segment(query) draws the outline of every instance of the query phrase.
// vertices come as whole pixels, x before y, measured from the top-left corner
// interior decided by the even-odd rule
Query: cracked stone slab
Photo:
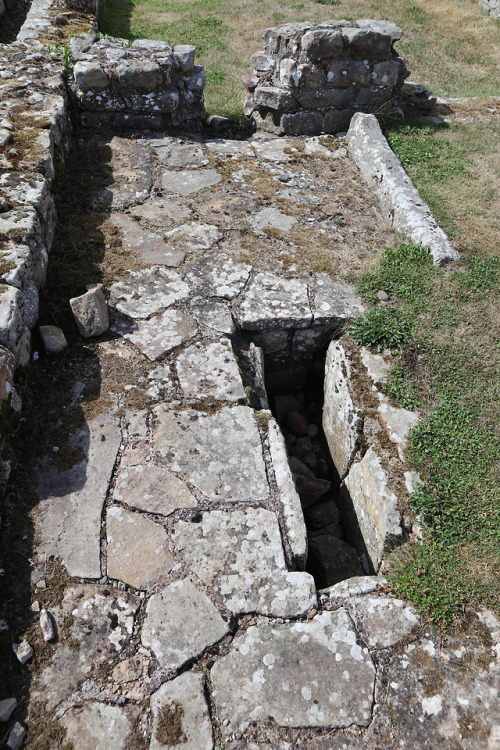
[[[214,246],[223,236],[219,230],[215,225],[194,222],[189,224],[185,224],[168,231],[165,236],[170,242],[180,243],[188,250],[194,252],[208,250]]]
[[[93,668],[106,663],[113,663],[123,651],[129,647],[134,630],[135,619],[141,600],[135,595],[108,586],[88,585],[76,585],[67,590],[60,606],[51,608],[51,612],[57,623],[59,634],[59,646],[54,650],[52,662],[44,668],[36,685],[36,690],[51,709],[74,693],[89,677]]]
[[[169,143],[157,147],[156,151],[159,159],[170,167],[174,167],[197,168],[207,166],[208,160],[203,150],[199,145],[192,143],[182,143],[177,139],[171,138]]]
[[[199,323],[204,325],[217,331],[231,335],[237,330],[231,312],[225,304],[221,301],[212,299],[206,300],[200,296],[192,300],[190,306],[190,311]]]
[[[75,577],[96,578],[101,577],[100,554],[100,535],[102,510],[121,440],[121,432],[118,418],[108,412],[87,423],[74,434],[70,441],[84,449],[85,459],[71,468],[60,473],[47,462],[39,472],[38,490],[41,497],[39,520],[43,541],[43,546],[48,554],[58,556],[70,574]]]
[[[240,293],[248,281],[252,267],[250,265],[236,262],[228,256],[223,254],[219,254],[215,256],[206,256],[192,263],[186,271],[185,278],[198,290],[202,291],[206,297],[212,296],[232,299]]]
[[[140,257],[143,263],[171,267],[179,267],[185,261],[185,253],[165,243],[162,237],[148,230],[144,229],[135,221],[125,214],[112,213],[110,221],[122,231],[122,244],[125,249],[130,249],[136,252]]]
[[[109,144],[112,154],[111,168],[114,182],[108,187],[102,190],[95,202],[97,207],[107,203],[115,208],[124,209],[146,201],[149,196],[153,182],[151,167],[153,152],[151,148],[136,141],[130,141],[115,136]]]
[[[365,308],[361,300],[352,287],[342,282],[334,281],[326,274],[317,274],[315,288],[315,310],[314,319],[315,323],[320,324],[339,325],[349,319],[358,317],[365,312]]]
[[[275,330],[291,328],[307,328],[312,322],[313,316],[309,302],[307,284],[305,279],[284,277],[268,272],[258,272],[246,288],[237,314],[241,327],[245,330]]]
[[[176,563],[174,556],[169,552],[168,541],[164,528],[150,519],[119,506],[111,506],[107,511],[106,517],[107,547],[107,574],[110,578],[120,580],[138,589],[147,589],[172,570]]]
[[[138,347],[145,356],[152,361],[156,361],[172,350],[191,338],[196,334],[198,327],[195,320],[179,310],[166,310],[163,314],[153,317],[148,320],[141,320],[132,323],[124,322],[122,327],[119,321],[113,326],[113,330],[122,335]]]
[[[251,409],[245,406],[225,407],[213,414],[190,410],[173,410],[162,404],[154,409],[153,437],[155,450],[171,470],[178,473],[212,500],[234,502],[250,500],[257,503],[267,498],[269,491],[258,430]]]
[[[201,399],[209,397],[219,400],[234,402],[246,399],[246,395],[241,379],[239,368],[231,346],[231,342],[227,339],[221,339],[220,342],[208,343],[199,342],[187,348],[177,357],[176,364],[180,385],[186,398],[191,399]]]
[[[175,303],[184,299],[189,295],[189,288],[176,272],[155,268],[137,272],[129,272],[128,278],[114,283],[111,287],[111,302],[120,312],[133,318],[144,319]]]
[[[357,576],[340,582],[329,587],[319,591],[319,597],[320,603],[324,606],[331,602],[333,602],[337,599],[342,599],[352,597],[358,597],[366,594],[375,592],[378,588],[387,585],[387,579],[382,576]]]
[[[153,199],[131,209],[131,216],[140,220],[142,220],[156,228],[162,228],[189,219],[193,213],[189,206],[181,199],[170,196],[167,198],[161,198]]]
[[[403,638],[409,635],[419,622],[419,618],[412,607],[407,605],[401,600],[382,596],[372,597],[366,596],[349,599],[346,603],[347,608],[365,642],[370,648],[379,649],[393,646]]]
[[[266,207],[257,212],[250,220],[250,224],[254,232],[261,234],[264,234],[263,230],[267,227],[270,227],[286,233],[297,223],[297,219],[282,212],[278,209],[273,207]]]
[[[235,614],[249,612],[281,617],[296,617],[307,613],[317,604],[314,579],[305,572],[287,572],[277,518],[271,511],[253,508],[242,511],[213,511],[203,514],[201,521],[196,523],[180,521],[175,526],[174,541],[176,552],[202,581],[216,590],[223,598],[226,607]]]
[[[186,485],[165,467],[149,462],[130,463],[125,452],[117,475],[113,499],[137,509],[156,514],[167,516],[175,510],[183,508],[192,508],[196,506],[196,500],[192,495]]]
[[[189,661],[199,656],[204,650],[224,637],[229,631],[228,625],[222,618],[217,609],[204,593],[198,590],[187,577],[171,584],[160,593],[152,595],[147,605],[141,638],[143,644],[153,650],[161,666],[166,669],[177,670]]]
[[[151,697],[151,706],[153,719],[151,741],[148,750],[160,750],[182,746],[183,750],[213,750],[213,732],[205,694],[206,679],[201,672],[186,672],[173,680],[162,685]],[[166,708],[173,714],[180,714],[179,727],[174,727],[170,741],[164,742],[162,735],[158,733],[161,713]]]
[[[275,420],[270,418],[268,428],[269,446],[283,513],[285,530],[290,546],[294,565],[301,571],[305,568],[307,556],[307,533],[300,499],[295,486],[289,464],[284,438]]]
[[[124,750],[132,734],[133,724],[126,709],[97,702],[91,702],[78,707],[71,708],[60,720],[67,733],[67,737],[71,742],[74,750],[107,750],[111,747],[115,750]]]
[[[230,652],[216,663],[212,670],[213,692],[224,735],[241,732],[253,722],[273,720],[281,727],[322,727],[339,728],[352,725],[367,726],[371,719],[375,673],[375,669],[367,649],[359,645],[353,623],[343,608],[333,612],[321,612],[307,622],[278,624],[263,622],[237,634]]]
[[[488,632],[476,621],[471,623],[467,632],[441,640],[438,635],[426,634],[393,655],[384,673],[386,688],[379,691],[377,713],[365,739],[368,747],[397,747],[406,750],[418,750],[425,747],[463,748],[467,750],[495,750],[500,744],[500,704],[498,697],[500,686],[500,668],[497,659],[492,659],[491,644]]]
[[[209,152],[213,153],[218,157],[223,157],[233,159],[239,159],[242,157],[246,157],[255,158],[255,150],[246,142],[219,138],[221,139],[210,139],[205,142],[205,146]]]
[[[203,169],[187,170],[163,172],[161,185],[164,191],[185,196],[190,195],[218,184],[222,179],[220,174],[214,169]]]

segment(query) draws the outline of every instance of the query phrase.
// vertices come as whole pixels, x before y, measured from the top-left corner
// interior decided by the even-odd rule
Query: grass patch
[[[404,30],[404,37],[396,46],[412,71],[412,80],[426,85],[439,96],[489,96],[497,94],[498,71],[500,59],[500,25],[470,0],[432,0],[423,5],[411,0],[353,0],[347,5],[345,0],[280,0],[278,5],[270,0],[234,0],[230,4],[219,0],[200,0],[180,2],[166,2],[158,0],[107,0],[100,13],[99,26],[102,32],[127,39],[146,38],[161,39],[171,44],[186,43],[198,45],[198,60],[209,71],[225,71],[225,82],[207,80],[206,103],[208,111],[229,116],[241,116],[244,92],[240,77],[250,71],[250,56],[262,47],[262,35],[265,28],[291,22],[310,21],[316,23],[331,19],[387,18],[399,24]]]
[[[424,543],[407,545],[393,555],[392,583],[396,593],[412,600],[421,613],[447,625],[468,605],[500,608],[500,412],[500,348],[492,345],[499,331],[499,257],[467,257],[459,270],[447,273],[434,268],[426,251],[410,245],[402,245],[396,249],[386,249],[377,269],[359,278],[358,289],[364,298],[374,302],[377,289],[385,289],[392,297],[393,307],[374,306],[352,329],[358,342],[380,349],[387,346],[395,353],[396,362],[385,391],[407,408],[420,408],[423,419],[412,432],[408,450],[408,463],[424,477],[425,485],[414,492],[410,499],[426,530]]]

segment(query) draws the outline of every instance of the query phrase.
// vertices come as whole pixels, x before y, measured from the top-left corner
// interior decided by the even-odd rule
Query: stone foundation
[[[69,84],[74,111],[81,124],[92,127],[107,126],[157,129],[169,127],[197,127],[204,112],[204,95],[205,77],[204,68],[194,64],[196,46],[178,45],[173,49],[165,42],[149,40],[136,40],[130,47],[125,40],[98,39],[95,35],[88,34],[83,37],[74,38],[71,45],[74,63],[73,78]]]
[[[354,112],[390,112],[399,108],[403,83],[409,74],[405,64],[393,48],[393,44],[401,38],[403,31],[393,23],[364,19],[356,22],[330,21],[317,26],[309,23],[293,24],[267,29],[264,33],[264,49],[252,55],[253,74],[243,78],[247,93],[244,110],[247,116],[252,115],[261,127],[272,132],[297,135],[303,134],[334,133],[346,130]]]

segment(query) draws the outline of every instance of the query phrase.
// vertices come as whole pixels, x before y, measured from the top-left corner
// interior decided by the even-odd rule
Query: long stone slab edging
[[[356,113],[352,118],[346,138],[350,154],[354,160],[366,182],[372,185],[379,200],[383,212],[395,231],[404,235],[414,243],[428,248],[433,258],[434,265],[441,266],[458,259],[459,255],[452,247],[442,229],[438,226],[429,209],[410,179],[399,160],[390,147],[375,116],[371,114]]]

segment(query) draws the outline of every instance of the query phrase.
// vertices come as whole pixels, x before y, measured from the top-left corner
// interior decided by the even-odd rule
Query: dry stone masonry
[[[301,23],[266,29],[264,36],[264,49],[252,55],[253,74],[244,76],[243,80],[248,92],[245,104],[245,113],[253,116],[262,127],[278,133],[295,134],[335,133],[347,130],[351,118],[356,111],[369,112],[394,111],[399,107],[403,83],[409,74],[404,62],[392,47],[402,36],[402,30],[391,22],[363,19],[356,22],[342,21],[329,21],[319,25]]]

